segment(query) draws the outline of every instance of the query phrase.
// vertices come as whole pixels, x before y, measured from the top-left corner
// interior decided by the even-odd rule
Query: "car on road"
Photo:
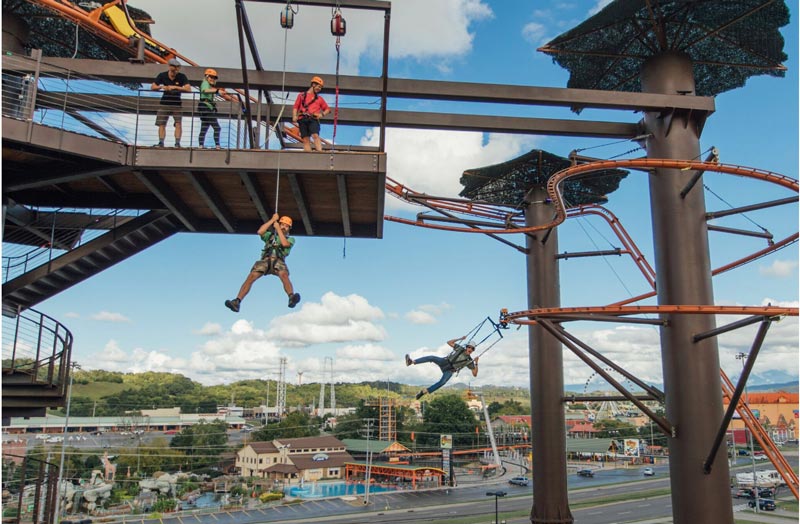
[[[771,511],[775,511],[776,507],[775,501],[773,499],[759,498],[758,501],[758,505],[760,510]],[[755,508],[756,504],[755,498],[748,501],[748,506],[751,508]]]
[[[509,480],[508,483],[512,485],[525,486],[529,486],[530,482],[531,481],[527,478],[529,477],[521,476],[517,476],[519,477],[514,477]]]
[[[753,455],[753,459],[756,460],[760,461],[765,460],[769,460],[769,457],[766,456],[766,454],[760,454],[756,453]]]
[[[594,477],[594,471],[590,469],[582,469],[577,471],[577,475],[583,477],[590,477],[588,478]]]
[[[748,488],[733,488],[731,491],[731,495],[737,498],[749,498],[753,497],[753,493],[752,489]]]
[[[655,472],[653,468],[651,467],[646,467],[642,470],[642,474],[645,476],[654,476],[655,474]]]

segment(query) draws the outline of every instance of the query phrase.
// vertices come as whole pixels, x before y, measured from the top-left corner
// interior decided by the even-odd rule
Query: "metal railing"
[[[150,90],[150,83],[116,83],[68,70],[43,61],[39,52],[29,56],[4,52],[2,78],[2,112],[3,116],[138,147],[153,147],[159,142],[156,115],[162,107],[160,100],[162,93]],[[216,96],[216,114],[202,114],[198,111],[199,85],[193,85],[194,92],[181,94],[181,104],[174,113],[182,120],[181,147],[200,148],[199,133],[204,120],[218,122],[221,129],[221,147],[227,149],[248,148],[241,95],[230,90],[231,102]],[[174,145],[174,117],[170,116],[166,131],[166,147]],[[271,130],[267,122],[259,120],[257,136],[268,137]],[[207,136],[205,145],[214,147],[212,138]]]
[[[103,235],[144,212],[135,210],[80,209],[74,208],[31,208],[12,204],[8,206],[2,244],[2,282],[5,283],[18,277],[35,268],[48,263],[59,256]]]
[[[2,342],[2,366],[4,374],[20,374],[29,375],[31,385],[49,386],[51,396],[65,396],[66,392],[73,337],[70,331],[59,322],[45,314],[29,308],[18,312],[13,319],[3,317]]]

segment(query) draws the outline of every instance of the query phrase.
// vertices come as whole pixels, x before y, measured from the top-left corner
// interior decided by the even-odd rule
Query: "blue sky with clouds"
[[[445,340],[465,334],[488,315],[495,319],[500,308],[527,309],[524,258],[517,251],[483,236],[428,230],[387,222],[381,240],[300,238],[288,260],[296,290],[304,297],[297,309],[289,310],[277,277],[258,280],[237,316],[223,306],[224,299],[233,297],[262,247],[258,236],[180,234],[39,305],[38,309],[64,322],[75,333],[75,359],[84,366],[125,371],[174,371],[208,384],[251,378],[275,378],[279,357],[287,356],[290,381],[302,370],[304,382],[321,380],[325,357],[333,357],[336,381],[389,380],[421,384],[431,383],[438,374],[435,366],[404,367],[403,354],[446,353]],[[390,72],[392,77],[564,87],[569,75],[536,48],[582,21],[605,3],[596,1],[404,0],[392,3]],[[722,162],[757,167],[798,178],[798,126],[797,25],[794,11],[791,24],[783,29],[788,71],[785,78],[754,77],[744,88],[717,96],[717,112],[707,121],[700,148],[718,147]],[[609,145],[609,140],[390,129],[387,134],[388,175],[416,190],[442,196],[457,196],[462,171],[509,160],[536,147],[565,156],[573,149],[593,148],[586,153],[607,159],[636,147],[630,142]],[[154,17],[153,36],[205,66],[238,67],[239,59],[233,3],[210,0],[130,0]],[[285,35],[287,70],[323,75],[331,86],[335,67],[334,41],[329,32],[330,9],[301,6],[293,29],[286,36],[278,24],[279,5],[245,3],[266,69],[281,70]],[[797,245],[713,280],[719,304],[798,304]],[[572,259],[561,263],[562,305],[603,305],[648,291],[646,283],[628,259]],[[657,330],[651,327],[581,325],[584,339],[650,382],[662,382]],[[345,11],[348,33],[342,40],[342,74],[378,75],[383,14]],[[472,384],[528,385],[526,331],[514,329],[481,360],[480,376]],[[633,171],[608,202],[649,260],[653,260],[646,176]],[[707,209],[714,210],[788,196],[763,184],[709,173],[705,176]],[[785,319],[772,328],[754,372],[780,371],[790,377],[798,376],[797,319]],[[586,251],[620,246],[605,225],[591,219],[568,220],[560,229],[560,251]],[[441,112],[469,110],[524,116],[578,118],[566,108],[452,106],[444,102],[394,101],[391,108]],[[736,217],[726,226],[753,229],[753,221],[781,238],[797,229],[797,205]],[[713,268],[765,246],[763,240],[718,234],[711,236]],[[721,363],[734,376],[741,365],[732,355],[750,347],[754,330],[740,330],[720,339]],[[338,128],[337,143],[373,143],[370,129]],[[583,383],[591,370],[567,355],[565,383]],[[636,122],[640,114],[593,110],[582,113],[581,118]],[[406,216],[418,212],[387,196],[387,213]],[[370,99],[343,99],[342,104],[369,104]],[[330,137],[331,125],[323,126],[323,136]],[[322,93],[332,103],[332,89]]]

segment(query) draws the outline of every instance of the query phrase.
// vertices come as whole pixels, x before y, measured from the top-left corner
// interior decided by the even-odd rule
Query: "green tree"
[[[253,439],[257,441],[269,441],[281,438],[296,438],[314,436],[320,435],[319,426],[319,421],[312,421],[307,413],[299,411],[289,413],[280,423],[265,426],[258,430],[253,432]]]
[[[466,402],[458,395],[447,395],[437,396],[431,401],[425,404],[423,415],[422,434],[417,436],[418,446],[425,446],[438,447],[440,434],[452,434],[454,446],[466,446],[472,443],[477,420],[474,413],[470,410]]]
[[[638,431],[636,426],[630,423],[620,421],[613,419],[603,419],[594,423],[594,428],[600,431],[596,434],[598,438],[620,438],[638,436]]]
[[[200,423],[186,428],[174,436],[170,443],[171,449],[180,450],[186,458],[185,467],[191,470],[201,467],[213,465],[218,462],[220,454],[226,449],[227,441],[227,424],[223,421],[210,422],[202,421]]]

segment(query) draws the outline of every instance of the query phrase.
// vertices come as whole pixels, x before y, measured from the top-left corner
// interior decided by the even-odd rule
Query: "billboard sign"
[[[639,454],[640,448],[639,449],[640,440],[638,439],[625,438],[624,441],[624,455],[630,457],[639,457],[640,453]]]
[[[441,434],[440,437],[440,448],[443,449],[452,449],[453,445],[453,441],[452,436],[451,434]]]

